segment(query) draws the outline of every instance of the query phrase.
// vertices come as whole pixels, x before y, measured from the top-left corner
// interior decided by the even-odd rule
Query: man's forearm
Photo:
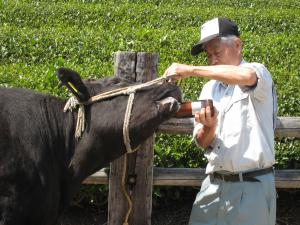
[[[255,71],[249,68],[237,66],[225,65],[219,65],[217,66],[191,66],[188,71],[188,76],[197,76],[204,77],[209,79],[218,80],[225,83],[235,85],[240,85],[251,86],[255,85],[257,81],[257,77]]]
[[[203,148],[206,148],[211,144],[215,137],[215,133],[216,127],[210,127],[204,126],[200,129],[199,129],[196,135],[196,140],[199,145]]]

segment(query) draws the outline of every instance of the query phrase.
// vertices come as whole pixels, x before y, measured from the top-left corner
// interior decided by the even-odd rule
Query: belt
[[[223,174],[216,172],[209,174],[211,178],[213,178],[220,179],[224,181],[235,182],[249,181],[250,182],[258,182],[260,181],[256,178],[254,177],[264,175],[269,173],[273,173],[274,172],[273,167],[271,167],[269,168],[261,169],[253,171],[248,172],[244,172],[233,174]]]

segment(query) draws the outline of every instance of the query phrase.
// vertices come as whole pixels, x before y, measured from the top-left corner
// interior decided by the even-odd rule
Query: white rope
[[[73,109],[76,109],[79,104],[80,104],[76,97],[72,96],[74,97],[70,97],[66,103],[64,107],[64,110],[62,111],[67,112],[69,109],[72,113]]]
[[[163,77],[141,84],[128,87],[122,88],[117,89],[93,96],[85,103],[80,103],[75,97],[71,97],[66,103],[64,108],[64,112],[75,109],[79,106],[75,134],[75,138],[79,139],[84,131],[85,127],[85,114],[84,105],[88,105],[98,101],[113,97],[119,95],[129,95],[123,123],[123,138],[127,153],[131,153],[137,150],[139,146],[135,149],[131,148],[129,132],[129,125],[133,104],[134,99],[136,90],[143,88],[148,87],[152,85],[161,83],[161,82],[166,80],[167,76],[163,76]],[[127,200],[129,207],[123,225],[128,225],[128,219],[130,214],[132,210],[132,202],[130,197],[126,190],[125,183],[125,179],[127,168],[127,155],[125,155],[123,167],[122,184],[122,190],[124,195]]]
[[[127,152],[129,153],[133,152],[133,151],[130,144],[129,129],[129,123],[132,109],[135,92],[132,92],[129,96],[127,105],[124,119],[123,128],[123,135],[124,143],[126,147]]]
[[[69,98],[69,99],[66,103],[64,108],[64,112],[67,112],[69,109],[72,113],[73,109],[77,109],[77,105],[79,107],[78,111],[76,128],[75,129],[75,138],[78,139],[80,138],[85,128],[85,110],[84,105],[79,102],[77,98],[73,96],[74,97]]]
[[[126,153],[124,156],[123,167],[121,184],[122,191],[128,203],[128,209],[124,220],[123,225],[129,225],[128,220],[131,213],[133,204],[131,198],[126,189],[126,184],[125,186],[126,181],[125,181],[127,170],[127,160],[128,155]]]
[[[97,101],[98,101],[116,96],[121,95],[128,95],[133,92],[134,92],[139,89],[151,86],[155,84],[157,84],[161,83],[166,80],[166,77],[162,77],[155,79],[145,83],[140,84],[127,87],[125,87],[113,90],[103,93],[93,96],[88,100],[86,104],[91,104]]]
[[[89,105],[102,100],[120,95],[129,95],[127,106],[124,119],[123,128],[123,135],[124,143],[126,147],[126,151],[129,153],[136,151],[138,147],[136,149],[132,150],[130,143],[129,130],[129,126],[130,118],[134,97],[135,92],[140,89],[164,82],[168,78],[165,76],[158,78],[145,83],[117,89],[113,90],[93,96],[86,102],[80,103],[74,96],[69,99],[66,103],[64,108],[64,112],[75,109],[79,106],[77,118],[77,122],[75,132],[75,139],[79,139],[84,131],[85,127],[85,114],[84,105]]]
[[[76,128],[75,133],[75,138],[78,139],[79,139],[84,131],[85,127],[85,110],[84,105],[80,104],[79,106],[77,120]]]

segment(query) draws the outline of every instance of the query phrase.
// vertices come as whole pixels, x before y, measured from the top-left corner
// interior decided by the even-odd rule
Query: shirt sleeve
[[[246,63],[242,65],[242,66],[250,68],[254,70],[255,70],[257,78],[257,83],[255,86],[251,87],[243,87],[242,90],[248,92],[254,96],[257,99],[261,101],[262,101],[267,98],[268,89],[269,90],[271,90],[273,81],[272,80],[270,73],[264,65],[259,63]]]

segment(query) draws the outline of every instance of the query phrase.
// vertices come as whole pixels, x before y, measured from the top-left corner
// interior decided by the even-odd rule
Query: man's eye
[[[221,53],[221,51],[217,51],[219,52],[215,52],[215,55],[219,56]]]

